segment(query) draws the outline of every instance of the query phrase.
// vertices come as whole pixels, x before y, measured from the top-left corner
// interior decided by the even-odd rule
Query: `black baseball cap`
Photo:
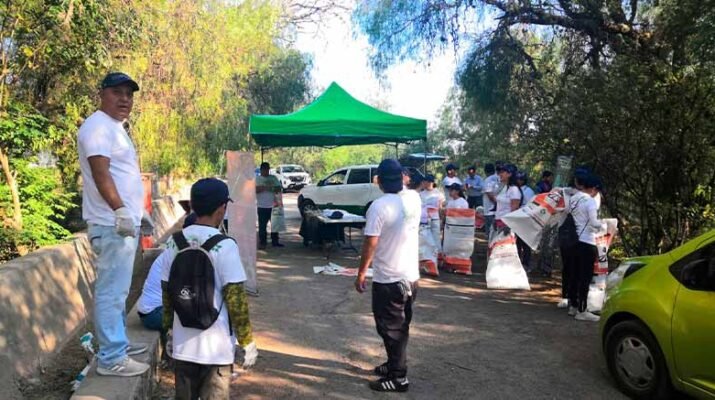
[[[396,159],[385,159],[378,165],[377,174],[380,180],[381,185],[386,193],[397,193],[402,190],[403,186],[402,175],[402,166]]]
[[[462,191],[462,185],[461,185],[458,183],[454,183],[448,186],[447,187],[448,190],[453,190]]]
[[[128,83],[131,88],[135,91],[139,91],[139,84],[126,74],[121,72],[113,72],[106,75],[102,81],[100,88],[104,89],[117,86]]]
[[[435,182],[435,176],[431,174],[427,174],[426,176],[425,174],[425,179],[423,180],[433,183]]]
[[[233,202],[229,195],[229,190],[227,184],[220,180],[215,178],[204,178],[194,183],[191,188],[191,207],[198,216],[205,216],[211,214],[222,205],[228,202]]]

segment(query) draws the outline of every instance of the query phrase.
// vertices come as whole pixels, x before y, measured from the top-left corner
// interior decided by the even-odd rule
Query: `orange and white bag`
[[[474,248],[474,231],[475,211],[472,209],[460,209],[448,208],[445,212],[445,222],[443,248],[444,258],[444,268],[459,273],[470,275],[472,266],[471,258]]]

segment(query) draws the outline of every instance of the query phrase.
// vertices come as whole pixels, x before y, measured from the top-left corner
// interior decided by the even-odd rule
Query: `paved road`
[[[367,387],[369,369],[383,361],[384,349],[375,331],[370,308],[370,295],[358,295],[352,288],[352,277],[313,276],[312,266],[325,264],[320,249],[304,248],[298,235],[299,216],[295,208],[295,195],[286,195],[289,232],[283,235],[286,248],[259,252],[258,273],[260,296],[251,303],[252,319],[261,353],[257,367],[234,383],[233,397],[245,399],[372,399],[393,398],[426,399],[623,399],[608,377],[600,350],[596,324],[576,321],[554,306],[559,294],[557,280],[535,281],[531,292],[493,291],[486,289],[484,277],[484,254],[476,254],[475,275],[469,277],[446,274],[437,279],[424,279],[417,300],[409,350],[410,391],[404,395],[372,393]],[[357,267],[357,254],[341,251],[333,260],[343,266]]]

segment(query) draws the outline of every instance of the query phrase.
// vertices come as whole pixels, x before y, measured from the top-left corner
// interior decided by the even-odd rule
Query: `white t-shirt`
[[[373,202],[366,215],[367,222],[364,232],[366,236],[375,236],[379,237],[372,266],[374,270],[373,281],[379,283],[393,283],[405,279],[413,282],[419,279],[418,241],[421,206],[418,196],[414,196],[410,194],[401,195],[395,194],[385,194]]]
[[[447,203],[446,208],[448,209],[452,208],[461,209],[467,209],[469,208],[468,203],[464,198],[460,197],[456,199],[450,199]]]
[[[444,189],[444,193],[446,198],[449,196],[447,187],[455,183],[462,185],[463,184],[461,180],[457,176],[453,177],[445,176],[443,179],[442,184]]]
[[[491,210],[494,208],[494,202],[491,201],[487,195],[487,193],[496,194],[498,191],[500,184],[498,175],[495,174],[488,177],[484,180],[483,187],[483,203],[484,215],[487,216],[495,215],[495,211]]]
[[[595,234],[600,228],[602,224],[597,217],[597,204],[595,199],[589,195],[578,190],[570,199],[571,214],[575,223],[576,231],[579,235],[579,241],[585,243],[595,245]]]
[[[230,334],[227,306],[223,302],[222,289],[227,283],[238,283],[246,281],[246,275],[239,254],[238,246],[231,240],[224,240],[215,246],[210,253],[215,273],[214,307],[220,310],[219,316],[212,326],[205,330],[183,327],[177,314],[174,315],[173,332],[173,358],[205,365],[228,365],[234,363],[234,341]],[[194,225],[184,228],[183,232],[189,244],[201,245],[209,238],[220,233],[218,229],[203,225]],[[171,266],[177,251],[177,247],[171,238],[164,253],[169,253],[168,257],[171,261],[163,265],[161,277],[161,281],[168,282]]]
[[[169,269],[173,260],[173,254],[164,250],[155,260],[152,264],[143,286],[141,295],[137,302],[137,309],[140,313],[147,314],[151,312],[158,307],[163,306],[162,297],[161,278],[163,269]]]
[[[436,189],[427,190],[420,192],[420,199],[421,197],[423,207],[428,208],[434,208],[438,210],[440,208],[440,204],[444,202],[445,198],[442,192]],[[439,213],[432,214],[432,219],[439,219]]]
[[[260,192],[256,194],[258,208],[273,208],[274,203],[276,194],[273,190],[265,190],[267,191]],[[260,176],[256,177],[256,186],[268,186],[274,188],[280,188],[280,183],[276,177],[272,175],[266,177]]]
[[[83,182],[82,206],[83,212],[83,219],[89,223],[105,226],[115,226],[115,213],[100,194],[94,181],[88,158],[94,156],[102,156],[110,159],[109,171],[124,206],[132,213],[136,226],[140,225],[142,215],[144,192],[135,148],[121,122],[112,118],[102,111],[97,111],[84,121],[79,130],[78,137],[78,148],[80,168]]]
[[[504,186],[497,196],[497,207],[495,215],[495,219],[499,220],[504,216],[512,212],[511,205],[511,200],[521,200],[522,195],[520,189],[516,186]]]

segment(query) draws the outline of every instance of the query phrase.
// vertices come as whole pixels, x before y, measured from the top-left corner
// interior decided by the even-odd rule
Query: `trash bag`
[[[516,243],[516,236],[512,233],[506,233],[504,229],[499,229],[494,231],[490,238],[489,245],[489,256],[486,276],[487,288],[492,289],[515,289],[530,290],[528,278],[519,258]]]
[[[472,266],[471,258],[474,248],[474,231],[475,211],[472,209],[446,209],[446,216],[444,234],[443,250],[444,256],[444,268],[455,272],[470,275]]]

